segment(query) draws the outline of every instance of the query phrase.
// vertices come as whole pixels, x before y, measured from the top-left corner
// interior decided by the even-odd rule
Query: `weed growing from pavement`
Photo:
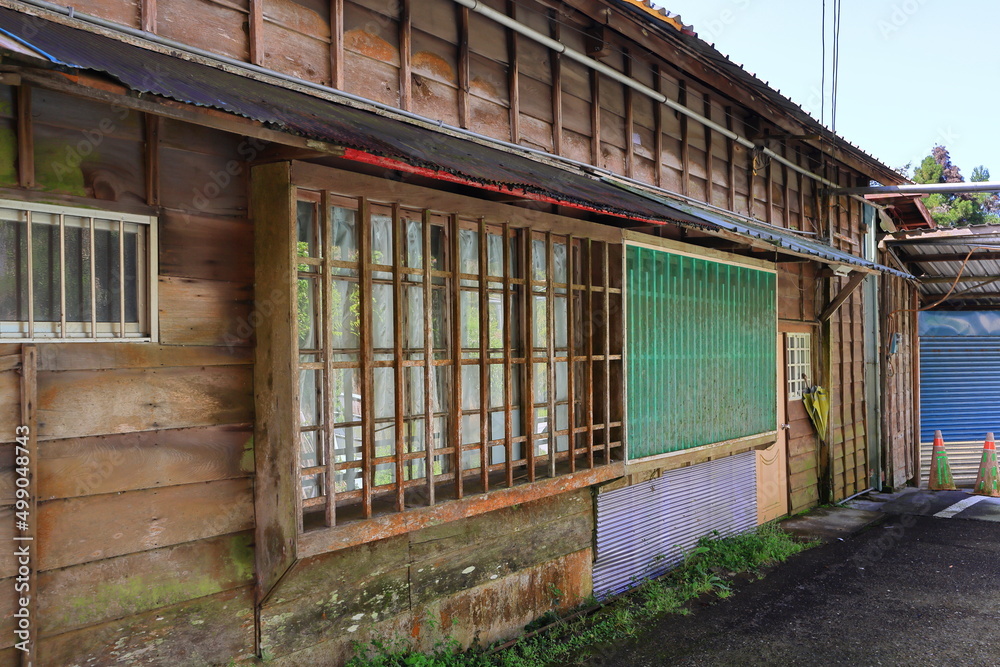
[[[760,576],[762,568],[782,562],[791,556],[815,544],[796,542],[773,524],[765,524],[753,532],[719,539],[717,533],[702,538],[680,566],[661,578],[645,582],[631,592],[589,613],[572,614],[537,633],[524,636],[508,646],[489,649],[474,648],[460,654],[458,643],[451,636],[436,644],[428,655],[415,652],[412,643],[405,639],[381,640],[355,645],[356,654],[347,667],[538,667],[579,664],[607,652],[625,639],[635,637],[651,622],[666,614],[689,614],[685,603],[704,594],[712,594],[725,600],[733,594],[730,582],[735,575],[748,572]],[[588,600],[579,610],[585,612],[595,607],[595,600]]]

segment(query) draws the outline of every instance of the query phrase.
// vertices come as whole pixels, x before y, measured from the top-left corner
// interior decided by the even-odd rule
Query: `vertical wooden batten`
[[[631,178],[635,173],[635,166],[634,135],[635,131],[634,116],[634,93],[632,88],[625,86],[624,91],[625,117],[624,121],[625,127],[626,160],[625,169],[626,175]],[[630,53],[625,49],[623,53],[624,72],[625,76],[632,78],[632,59]]]
[[[518,35],[513,29],[507,29],[508,74],[510,133],[510,139],[512,143],[519,143],[521,138],[520,127],[520,71],[518,51]],[[514,0],[507,0],[507,15],[516,20],[516,5]]]
[[[37,662],[38,630],[37,610],[38,606],[38,556],[37,523],[38,519],[37,500],[38,496],[37,479],[34,472],[39,464],[37,428],[37,376],[38,358],[36,345],[24,344],[21,351],[21,387],[20,426],[27,427],[28,447],[26,447],[31,465],[26,467],[28,472],[24,476],[28,481],[28,496],[27,525],[26,529],[19,529],[14,538],[14,547],[28,546],[28,589],[29,593],[27,606],[29,627],[34,631],[28,646],[28,650],[21,653],[21,665],[29,667]],[[21,453],[19,444],[17,454]]]
[[[160,122],[159,116],[144,113],[145,129],[145,148],[146,174],[147,205],[156,207],[160,205],[160,176],[159,172]]]
[[[601,94],[600,75],[598,70],[589,69],[591,85],[591,121],[592,139],[591,143],[592,157],[592,164],[598,167],[602,167],[601,129]]]
[[[552,73],[551,99],[553,118],[552,128],[553,138],[553,152],[557,155],[561,155],[563,149],[562,142],[564,126],[563,115],[562,84],[562,65],[561,54],[551,49],[549,53],[551,73]],[[549,16],[550,36],[559,42],[561,34],[560,29],[561,27],[554,10],[549,10]]]
[[[412,69],[411,64],[412,42],[412,33],[411,0],[400,0],[399,34],[400,86],[399,98],[401,108],[408,111],[412,110]]]
[[[330,52],[332,87],[343,90],[344,84],[344,0],[330,0],[331,42],[331,48]],[[410,0],[403,0],[408,6]],[[407,67],[409,64],[409,58],[407,58]]]
[[[658,187],[664,186],[664,176],[663,151],[664,147],[663,136],[663,117],[665,105],[657,103],[653,105],[654,113],[654,130],[655,134],[654,141],[655,182]],[[659,64],[653,64],[654,89],[658,92],[662,94],[663,90],[662,72]]]
[[[22,84],[17,90],[16,100],[17,104],[17,139],[18,161],[18,173],[19,183],[22,188],[31,188],[35,186],[34,144],[33,125],[31,118],[31,88]]]
[[[295,338],[297,283],[292,277],[296,268],[295,208],[294,188],[291,184],[289,162],[280,162],[253,167],[251,174],[251,219],[254,225],[255,253],[255,288],[259,303],[268,305],[269,316],[261,318],[255,332],[254,391],[255,412],[254,435],[255,481],[254,485],[255,523],[256,595],[261,603],[296,559],[296,539],[301,512],[296,510],[299,498],[294,439],[297,431],[297,342]]]
[[[263,65],[264,58],[263,29],[263,6],[264,0],[249,0],[249,21],[248,28],[250,63],[257,65]]]
[[[157,0],[141,0],[141,16],[142,30],[151,33],[156,33],[157,15]]]
[[[459,42],[458,49],[458,87],[459,123],[462,128],[468,128],[470,124],[470,60],[469,37],[469,8],[460,5],[457,10],[458,14],[458,38]]]
[[[681,153],[680,157],[682,172],[682,194],[686,196],[690,195],[690,151],[688,118],[685,114],[680,114],[679,119],[681,138]],[[685,80],[678,80],[678,103],[685,106],[687,105],[687,86]]]

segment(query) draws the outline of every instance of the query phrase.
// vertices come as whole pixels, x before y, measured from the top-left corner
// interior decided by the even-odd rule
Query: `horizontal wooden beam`
[[[851,295],[863,281],[867,274],[857,271],[852,271],[848,281],[836,296],[822,312],[818,318],[821,322],[829,319]]]
[[[777,430],[729,440],[665,454],[658,456],[629,462],[626,466],[626,474],[630,476],[639,474],[648,477],[648,473],[655,471],[659,473],[707,461],[731,456],[752,450],[767,448],[777,440]],[[637,481],[626,478],[601,487],[600,493],[626,486]]]

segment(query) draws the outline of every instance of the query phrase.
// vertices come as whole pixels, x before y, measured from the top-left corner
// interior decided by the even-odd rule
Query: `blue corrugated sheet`
[[[274,129],[351,148],[417,166],[460,176],[477,183],[527,191],[557,200],[639,220],[676,223],[708,230],[726,230],[773,243],[775,247],[804,252],[828,261],[872,267],[872,263],[776,228],[749,224],[696,207],[678,204],[640,189],[633,189],[580,172],[547,164],[524,155],[466,140],[395,118],[388,117],[186,59],[182,54],[168,55],[100,35],[40,19],[25,22],[21,13],[0,8],[0,29],[49,58],[53,66],[106,73],[136,92],[149,93],[186,103],[227,111],[262,123]],[[879,265],[879,270],[906,275]]]

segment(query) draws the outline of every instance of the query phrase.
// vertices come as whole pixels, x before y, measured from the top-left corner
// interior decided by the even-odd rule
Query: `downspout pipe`
[[[825,191],[827,194],[836,195],[895,194],[918,194],[925,195],[940,193],[947,193],[1000,192],[1000,182],[958,182],[956,183],[942,183],[860,187],[852,188],[836,188]]]

